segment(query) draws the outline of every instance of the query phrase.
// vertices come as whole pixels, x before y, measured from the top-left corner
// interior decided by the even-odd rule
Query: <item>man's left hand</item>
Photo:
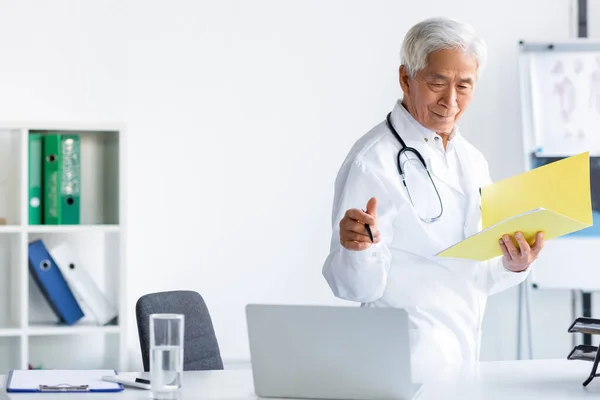
[[[503,235],[503,239],[498,240],[503,253],[503,263],[505,268],[514,272],[521,272],[527,269],[531,263],[536,260],[540,252],[544,245],[543,233],[538,231],[534,245],[530,246],[521,232],[516,232],[514,237],[518,245],[518,249],[515,245],[510,235]]]

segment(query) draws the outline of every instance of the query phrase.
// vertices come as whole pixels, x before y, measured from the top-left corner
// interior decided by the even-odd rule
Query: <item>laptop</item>
[[[332,306],[248,304],[246,308],[248,335],[255,394],[260,397],[318,399],[362,399],[366,400],[413,399],[420,393],[421,385],[411,383],[411,371],[408,315],[405,310],[397,308],[340,307]]]

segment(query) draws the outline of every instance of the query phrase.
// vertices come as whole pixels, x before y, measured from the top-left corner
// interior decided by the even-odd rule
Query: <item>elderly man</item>
[[[387,118],[357,141],[343,163],[336,179],[333,209],[333,230],[330,253],[323,266],[323,274],[336,297],[362,303],[364,307],[402,307],[409,313],[412,365],[416,380],[429,370],[435,374],[436,368],[459,365],[479,360],[481,328],[487,297],[522,282],[543,246],[543,236],[540,232],[531,247],[519,232],[510,232],[498,241],[504,256],[483,262],[436,257],[436,253],[481,230],[480,188],[491,181],[486,160],[461,134],[456,123],[469,105],[486,60],[486,46],[470,26],[450,19],[436,18],[423,21],[410,29],[402,45],[399,81],[403,94]]]

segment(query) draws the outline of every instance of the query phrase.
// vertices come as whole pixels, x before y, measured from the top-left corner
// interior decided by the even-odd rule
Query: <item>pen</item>
[[[372,243],[374,243],[374,239],[369,224],[365,223],[364,224],[364,225],[366,229],[370,239]],[[366,210],[363,210],[363,212],[366,212]]]
[[[149,384],[150,384],[150,380],[145,379],[141,378],[136,378],[135,381],[136,383]]]
[[[373,244],[374,240],[369,224],[367,224],[365,223],[364,225],[366,229],[370,239]]]

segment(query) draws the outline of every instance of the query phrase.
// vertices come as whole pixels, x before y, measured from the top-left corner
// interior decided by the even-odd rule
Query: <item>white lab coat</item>
[[[436,257],[435,254],[456,242],[456,232],[461,232],[463,238],[472,235],[481,229],[480,188],[491,182],[487,163],[483,155],[462,137],[457,127],[453,140],[463,173],[463,187],[456,185],[457,180],[445,175],[444,169],[432,163],[428,145],[423,138],[428,132],[402,107],[400,99],[392,111],[392,123],[407,145],[417,149],[424,157],[444,204],[444,211],[440,222],[423,223],[411,206],[397,169],[397,154],[401,146],[383,121],[356,142],[340,169],[336,180],[332,219],[331,251],[323,266],[323,274],[334,294],[339,298],[361,303],[365,307],[403,307],[409,315],[412,366],[414,379],[418,381],[442,368],[451,368],[479,360],[482,321],[488,296],[518,284],[524,280],[529,272],[514,273],[504,268],[501,257],[485,262],[477,262]],[[341,247],[339,235],[339,222],[348,208],[365,209],[370,197],[376,197],[378,201],[377,213],[381,242],[364,251],[352,251]],[[464,210],[449,207],[460,203],[455,198],[462,189],[467,190]],[[430,201],[439,201],[435,196]]]

